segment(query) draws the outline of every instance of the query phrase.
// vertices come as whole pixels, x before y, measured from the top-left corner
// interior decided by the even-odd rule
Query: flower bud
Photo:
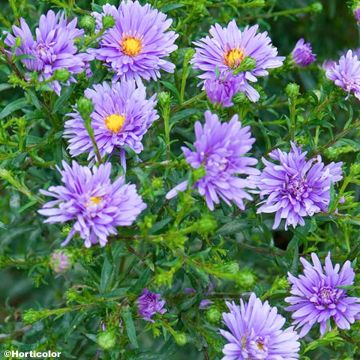
[[[191,59],[195,53],[195,50],[192,48],[187,48],[184,55],[184,62],[188,63]]]
[[[213,232],[217,227],[217,223],[215,219],[212,215],[209,214],[202,217],[197,223],[198,228],[197,232],[201,234],[201,233],[205,234]]]
[[[81,97],[77,102],[77,107],[79,112],[83,118],[87,118],[92,113],[93,109],[93,104],[91,100],[85,97]]]
[[[116,344],[116,335],[114,331],[112,330],[106,330],[108,331],[100,332],[97,337],[97,342],[101,348],[105,350],[109,350],[113,348]]]
[[[69,80],[70,76],[70,72],[66,69],[56,69],[54,73],[54,79],[59,81],[61,82],[65,82]]]
[[[236,75],[240,73],[240,72],[244,72],[253,70],[256,66],[256,60],[253,58],[249,56],[248,56],[244,58],[244,59],[237,68],[233,71],[233,75]]]
[[[112,28],[115,24],[115,19],[110,15],[105,15],[104,17],[103,15],[102,22],[103,28],[106,29]]]
[[[285,91],[286,93],[289,98],[293,99],[299,96],[300,90],[300,86],[295,83],[290,83],[286,86]]]
[[[156,190],[158,190],[163,189],[164,183],[163,184],[163,179],[158,177],[154,177],[152,180],[151,184],[153,189]]]
[[[89,33],[93,33],[95,31],[96,23],[95,19],[91,16],[90,15],[86,15],[82,17],[80,21],[79,26]]]
[[[71,266],[71,260],[67,253],[64,251],[57,251],[53,253],[52,254],[50,260],[50,265],[54,272],[58,273],[62,273],[67,271]]]
[[[178,345],[180,346],[184,346],[187,342],[187,337],[185,333],[177,333],[175,336],[175,340]]]
[[[239,285],[240,286],[245,289],[250,289],[255,285],[256,281],[256,277],[250,270],[246,269],[243,270],[237,274],[237,277],[236,281]]]
[[[221,319],[221,312],[215,307],[211,307],[211,308],[207,310],[206,314],[206,318],[207,318],[209,322],[214,323],[218,323]]]
[[[171,96],[170,95],[168,92],[163,91],[159,93],[158,94],[157,98],[158,96],[159,103],[161,107],[165,107],[169,105],[171,100]]]
[[[322,3],[318,2],[316,2],[310,5],[311,6],[311,10],[316,13],[322,12],[323,8],[323,7]]]

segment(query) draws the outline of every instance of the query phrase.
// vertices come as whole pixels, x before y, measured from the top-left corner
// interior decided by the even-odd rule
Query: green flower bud
[[[191,59],[195,53],[195,50],[192,48],[187,48],[184,55],[184,62],[188,63]]]
[[[204,167],[202,166],[194,170],[193,171],[192,173],[193,177],[193,181],[195,182],[199,180],[205,176],[206,175],[206,171]]]
[[[206,215],[200,219],[197,223],[197,228],[199,233],[203,233],[205,234],[213,232],[217,227],[217,223],[215,219],[212,215]]]
[[[110,15],[105,15],[102,19],[102,24],[104,29],[108,29],[113,27],[115,24],[115,19]]]
[[[206,311],[206,316],[209,322],[214,323],[218,323],[221,319],[221,313],[216,307],[212,307]]]
[[[16,47],[20,47],[22,42],[22,39],[20,37],[16,37],[15,41],[15,45]]]
[[[236,104],[245,104],[249,102],[249,101],[245,93],[243,92],[239,92],[237,93],[236,93],[232,100]]]
[[[95,31],[96,23],[95,19],[91,16],[90,15],[86,15],[82,17],[80,21],[79,26],[85,30],[87,32],[92,33]]]
[[[250,71],[254,69],[256,66],[256,60],[253,58],[248,56],[246,57],[245,57],[238,67],[233,71],[233,74],[236,75],[242,72]]]
[[[295,83],[290,83],[286,86],[285,91],[286,93],[289,98],[293,99],[299,96],[300,90],[300,86]]]
[[[184,346],[187,342],[187,337],[185,333],[177,333],[175,336],[175,340],[178,345],[180,346]]]
[[[245,269],[243,270],[237,274],[237,278],[236,281],[242,288],[246,289],[250,289],[255,285],[256,281],[256,276],[249,270]]]
[[[152,188],[155,190],[159,190],[163,188],[163,182],[162,178],[160,178],[156,177],[152,179]]]
[[[234,274],[238,273],[239,271],[239,267],[238,263],[234,262],[228,262],[222,266],[222,271],[227,273]]]
[[[77,102],[77,107],[79,112],[83,118],[87,118],[92,113],[93,109],[93,104],[91,100],[85,97],[81,97]]]
[[[317,13],[322,12],[323,8],[323,7],[322,3],[318,2],[316,2],[310,5],[313,12]]]
[[[70,72],[66,69],[56,69],[54,73],[54,79],[59,81],[62,82],[67,82],[70,77]]]
[[[160,106],[164,108],[170,104],[171,98],[170,94],[167,92],[163,91],[159,93],[158,94],[158,98]]]
[[[101,348],[105,350],[109,350],[113,348],[116,344],[116,336],[115,332],[111,330],[107,330],[98,334],[97,338],[97,342]]]

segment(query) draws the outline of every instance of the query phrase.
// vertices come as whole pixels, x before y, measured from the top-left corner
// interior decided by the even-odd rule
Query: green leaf
[[[24,98],[20,98],[10,103],[1,111],[0,115],[0,119],[2,119],[16,111],[24,108],[28,103],[26,99]]]
[[[124,321],[128,337],[131,344],[136,348],[138,348],[138,344],[136,334],[136,332],[133,320],[132,315],[129,309],[126,309],[126,310],[122,312],[122,317]]]

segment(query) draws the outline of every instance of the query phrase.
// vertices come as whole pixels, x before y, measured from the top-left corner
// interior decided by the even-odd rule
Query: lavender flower
[[[53,270],[57,273],[62,273],[69,269],[71,266],[71,262],[70,258],[65,251],[56,251],[51,254],[50,263],[51,266]]]
[[[353,50],[349,50],[345,55],[341,56],[339,62],[326,70],[326,76],[345,91],[350,95],[352,92],[356,98],[360,100],[360,61],[357,55],[353,54]]]
[[[138,305],[138,311],[140,316],[145,320],[154,323],[154,320],[152,318],[156,313],[163,314],[168,310],[164,309],[166,301],[162,299],[160,294],[154,293],[145,288],[140,296],[137,301]]]
[[[360,298],[352,297],[347,296],[346,290],[340,287],[353,285],[355,275],[351,265],[350,261],[346,261],[341,270],[339,264],[333,266],[330,254],[325,258],[325,266],[323,268],[318,257],[314,252],[311,255],[313,265],[303,258],[300,259],[304,267],[304,274],[299,276],[298,278],[289,273],[288,276],[289,281],[292,285],[291,292],[292,296],[284,300],[292,305],[286,308],[292,312],[292,317],[297,328],[301,328],[300,337],[305,336],[316,323],[320,323],[320,332],[322,336],[327,330],[327,326],[331,330],[330,319],[334,320],[337,326],[341,329],[349,329],[351,324],[355,322],[356,316],[360,316]]]
[[[312,48],[311,43],[307,43],[303,40],[305,39],[300,39],[296,44],[294,49],[292,53],[292,57],[294,61],[297,65],[302,66],[304,67],[309,65],[315,61],[316,59],[316,55],[312,53]]]
[[[166,15],[151,7],[149,4],[143,6],[137,1],[122,1],[118,9],[107,4],[103,8],[103,14],[94,14],[97,20],[98,28],[101,28],[101,20],[104,15],[110,15],[114,17],[115,21],[115,26],[105,31],[100,40],[100,48],[91,50],[97,59],[101,60],[115,72],[114,80],[123,79],[156,79],[160,77],[160,70],[173,73],[176,65],[164,59],[178,48],[174,43],[178,35],[172,31],[167,31],[172,24],[172,20],[166,18]]]
[[[230,107],[234,105],[232,101],[233,96],[240,90],[241,86],[238,78],[233,76],[228,73],[223,75],[214,76],[205,80],[204,85],[205,90],[210,101],[216,104],[222,105],[224,107]]]
[[[357,7],[354,11],[354,15],[357,22],[360,23],[360,7]]]
[[[111,168],[110,163],[100,165],[99,167],[93,167],[92,170],[85,166],[80,166],[74,160],[71,167],[63,161],[63,170],[58,169],[62,177],[63,186],[51,186],[48,191],[41,190],[41,193],[56,199],[47,203],[39,211],[40,214],[49,217],[45,222],[50,223],[62,223],[74,220],[74,224],[66,239],[62,244],[63,247],[71,240],[75,233],[79,233],[80,237],[85,240],[85,246],[90,248],[92,244],[99,243],[101,247],[106,245],[108,236],[117,234],[116,226],[127,226],[131,225],[146,206],[139,195],[137,194],[135,185],[125,184],[124,177],[120,177],[112,184],[110,180]]]
[[[209,299],[205,299],[201,300],[201,301],[199,305],[199,309],[202,310],[206,310],[209,306],[213,304],[213,303],[214,302]]]
[[[195,152],[185,147],[182,148],[184,154],[187,162],[195,169],[204,167],[206,174],[199,180],[194,185],[202,196],[204,196],[209,210],[214,210],[214,203],[218,205],[221,197],[229,206],[232,200],[242,211],[245,207],[243,199],[252,200],[252,197],[246,192],[246,188],[253,188],[253,183],[246,178],[241,178],[237,176],[256,175],[260,172],[256,169],[252,167],[258,163],[256,159],[244,155],[251,150],[252,145],[256,140],[251,137],[250,126],[242,127],[237,115],[234,115],[229,123],[221,123],[216,115],[206,110],[205,115],[206,122],[203,128],[199,122],[195,122],[195,130],[196,140],[194,144]],[[188,185],[186,181],[173,188],[166,196],[169,199],[176,195],[178,191],[184,191]]]
[[[229,313],[223,313],[223,320],[230,331],[220,330],[221,334],[229,343],[224,346],[223,350],[224,356],[221,360],[246,360],[250,359],[269,360],[294,360],[299,358],[300,343],[298,341],[298,336],[292,327],[282,329],[285,322],[285,318],[278,314],[276,307],[270,307],[267,301],[263,303],[257,298],[255,294],[251,294],[248,304],[240,298],[240,306],[233,303],[226,303],[230,311]]]
[[[125,152],[124,147],[127,146],[132,149],[135,153],[139,153],[143,150],[142,139],[144,135],[152,124],[158,117],[155,107],[156,104],[155,95],[147,100],[145,87],[141,84],[137,87],[134,80],[114,83],[112,86],[106,83],[94,85],[92,89],[85,90],[85,96],[92,100],[94,107],[91,117],[91,124],[94,132],[95,139],[101,155],[110,154],[116,149],[120,150],[121,158],[123,167],[125,168]],[[71,118],[65,122],[65,126],[64,137],[69,139],[69,149],[72,156],[76,156],[85,153],[89,152],[89,159],[94,158],[95,154],[92,143],[84,124],[84,121],[75,107],[74,111],[68,115]]]
[[[35,30],[36,34],[35,41],[29,27],[23,18],[20,19],[20,27],[13,26],[13,35],[9,33],[5,41],[6,45],[15,48],[15,54],[18,56],[25,56],[21,60],[25,67],[30,71],[36,71],[39,75],[41,81],[49,80],[54,75],[56,70],[63,69],[68,70],[71,76],[66,83],[75,82],[73,75],[77,74],[89,69],[89,61],[93,58],[89,54],[79,53],[74,40],[84,35],[84,31],[76,28],[77,22],[76,18],[68,23],[66,16],[62,13],[55,14],[52,10],[49,10],[46,15],[41,15],[39,23],[39,27]],[[59,96],[61,89],[61,85],[59,81],[55,79],[48,84]],[[20,38],[20,45],[17,47],[17,38]]]
[[[269,154],[270,158],[279,162],[280,164],[272,163],[263,158],[262,160],[265,165],[265,168],[257,179],[254,179],[260,191],[260,197],[267,197],[262,203],[263,205],[258,209],[257,213],[276,213],[273,229],[278,227],[282,219],[286,219],[285,226],[285,230],[290,224],[295,228],[298,224],[305,225],[304,216],[311,216],[319,212],[327,212],[330,199],[330,185],[342,180],[342,163],[331,163],[325,166],[320,156],[307,161],[306,156],[307,152],[302,152],[301,148],[292,143],[290,152],[286,153],[277,148]]]
[[[241,85],[239,90],[245,93],[252,102],[258,101],[260,95],[248,82],[256,82],[257,78],[268,75],[267,69],[281,66],[284,58],[277,56],[277,49],[271,45],[271,41],[266,32],[257,34],[258,26],[246,27],[242,32],[237,26],[233,19],[224,29],[218,24],[211,27],[210,32],[211,37],[208,36],[193,43],[197,46],[195,55],[192,61],[194,68],[204,71],[199,77],[201,80],[213,79],[218,70],[221,74],[227,73],[232,77],[236,77]],[[241,68],[246,58],[252,58],[256,63],[253,67],[243,70]],[[242,70],[235,75],[235,72]]]

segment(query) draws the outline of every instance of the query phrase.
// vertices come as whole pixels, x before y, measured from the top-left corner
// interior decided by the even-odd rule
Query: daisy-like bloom
[[[138,1],[122,1],[118,9],[110,5],[104,5],[102,14],[95,14],[98,28],[102,28],[101,20],[104,15],[110,15],[114,17],[115,21],[115,25],[111,28],[106,30],[101,37],[99,49],[92,49],[91,51],[97,59],[102,61],[115,72],[114,80],[123,79],[143,79],[147,80],[151,79],[155,80],[160,77],[160,69],[171,73],[175,70],[175,65],[164,59],[178,48],[174,43],[178,35],[172,31],[167,31],[172,24],[172,20],[166,18],[166,15],[151,7],[148,3],[142,6]]]
[[[311,43],[305,42],[304,39],[300,39],[296,44],[294,49],[292,53],[292,57],[294,61],[297,65],[305,67],[313,63],[316,59],[316,55],[312,53],[312,48]]]
[[[204,72],[198,77],[203,80],[213,79],[217,70],[222,74],[228,73],[233,77],[237,77],[239,81],[242,85],[240,90],[246,94],[250,100],[254,102],[258,101],[260,95],[248,82],[256,82],[258,77],[268,76],[267,69],[280,67],[283,63],[284,57],[277,56],[277,49],[271,45],[271,41],[266,32],[257,34],[258,25],[247,27],[242,31],[238,28],[234,19],[224,29],[218,24],[211,27],[210,32],[211,37],[207,36],[194,43],[197,47],[196,52],[192,61],[194,68]],[[254,68],[237,73],[236,69],[239,69],[245,59],[249,57],[256,61]]]
[[[85,166],[81,166],[74,161],[71,167],[63,161],[63,170],[58,169],[62,177],[63,186],[51,186],[47,191],[41,190],[42,194],[56,199],[45,204],[39,213],[49,218],[44,221],[50,223],[64,223],[70,221],[74,222],[73,226],[62,246],[66,245],[77,232],[83,240],[86,247],[99,243],[101,247],[106,245],[108,236],[117,234],[116,226],[130,226],[141,212],[147,207],[137,193],[135,185],[125,183],[124,177],[119,177],[113,184],[110,179],[111,169],[110,162],[91,169]]]
[[[6,45],[15,49],[16,56],[26,56],[20,60],[28,70],[37,72],[41,81],[47,80],[53,76],[56,70],[65,69],[69,71],[70,77],[66,84],[76,81],[73,75],[83,72],[84,70],[89,71],[89,62],[92,58],[91,54],[79,53],[74,40],[84,35],[84,31],[77,28],[77,18],[68,23],[66,16],[61,12],[56,14],[50,9],[47,14],[40,17],[39,26],[35,31],[36,35],[35,40],[32,34],[29,27],[23,18],[20,19],[20,27],[13,26],[13,34],[8,34],[5,40]],[[49,85],[59,96],[61,89],[61,85],[58,80],[52,80]],[[21,44],[18,46],[17,38]]]
[[[260,176],[254,180],[260,190],[260,197],[266,199],[261,202],[262,206],[258,209],[257,213],[276,213],[273,229],[278,228],[282,219],[286,219],[285,226],[286,230],[290,224],[294,228],[299,224],[303,226],[305,224],[304,217],[311,216],[319,212],[327,212],[330,199],[330,185],[342,180],[342,162],[335,163],[333,162],[325,166],[320,156],[307,160],[306,158],[307,152],[302,152],[300,147],[292,142],[290,152],[286,153],[278,149],[270,152],[269,157],[279,163],[272,163],[263,158],[262,160],[265,166]]]
[[[230,206],[233,201],[240,209],[245,210],[244,199],[252,200],[252,197],[246,192],[246,188],[253,188],[253,183],[248,180],[248,175],[256,175],[260,172],[252,166],[258,164],[255,158],[243,156],[250,151],[255,140],[251,135],[249,126],[243,127],[235,114],[229,123],[221,123],[216,115],[207,110],[205,113],[205,124],[203,128],[199,121],[195,123],[195,132],[196,140],[194,144],[195,149],[194,151],[182,146],[182,150],[188,163],[195,169],[202,167],[205,169],[205,175],[193,185],[199,191],[200,195],[204,196],[209,210],[214,210],[214,204],[218,204],[221,198]],[[187,186],[186,181],[177,186],[165,196],[169,199],[176,195],[177,192],[185,190]],[[246,176],[244,179],[239,176]]]
[[[297,334],[291,326],[283,330],[285,322],[285,318],[277,313],[277,307],[271,307],[267,301],[263,303],[252,293],[247,304],[240,298],[240,306],[233,303],[226,303],[230,311],[229,313],[223,313],[223,320],[229,331],[224,330],[220,330],[221,335],[229,342],[223,348],[224,357],[221,360],[248,360],[252,359],[263,360],[294,360],[299,358],[299,354],[300,345]]]
[[[360,100],[360,60],[356,54],[355,55],[351,49],[346,54],[340,57],[339,63],[337,63],[331,67],[326,71],[326,76],[345,91],[350,95],[352,92],[356,98]]]
[[[354,283],[355,274],[351,266],[350,261],[346,261],[342,268],[337,263],[334,267],[329,253],[325,260],[325,267],[322,266],[318,257],[314,252],[311,255],[313,265],[303,258],[300,259],[304,267],[304,274],[296,277],[289,273],[288,280],[292,284],[291,293],[292,295],[284,300],[292,305],[286,308],[292,312],[292,317],[297,329],[301,328],[300,337],[305,336],[316,323],[320,323],[320,332],[322,336],[326,331],[331,329],[330,319],[334,320],[337,326],[341,329],[350,329],[350,325],[357,319],[360,314],[360,299],[355,297],[348,296],[346,290],[340,287],[349,286]]]
[[[223,75],[218,76],[214,74],[214,76],[205,80],[204,85],[205,90],[210,101],[215,104],[218,104],[224,107],[230,107],[234,105],[232,101],[233,96],[239,91],[241,86],[239,81],[240,80],[228,73]]]
[[[138,308],[139,315],[145,320],[154,323],[154,321],[152,318],[156,313],[163,314],[168,310],[164,308],[166,301],[162,299],[160,294],[154,293],[145,288],[140,296],[137,300]]]
[[[93,85],[93,89],[86,89],[85,96],[92,100],[94,108],[91,117],[91,125],[94,130],[94,136],[101,156],[112,153],[116,149],[120,150],[121,159],[123,167],[125,168],[125,152],[124,147],[127,146],[132,149],[135,153],[140,153],[143,149],[142,138],[154,121],[158,119],[158,115],[155,109],[156,102],[155,95],[146,100],[146,88],[141,84],[137,87],[134,80],[118,82],[111,85],[105,82],[102,84]],[[85,127],[83,118],[75,107],[73,112],[67,115],[71,118],[65,122],[65,126],[64,137],[68,139],[69,143],[69,149],[72,156],[76,156],[85,153],[89,153],[89,159],[95,157],[94,149],[88,133]]]

